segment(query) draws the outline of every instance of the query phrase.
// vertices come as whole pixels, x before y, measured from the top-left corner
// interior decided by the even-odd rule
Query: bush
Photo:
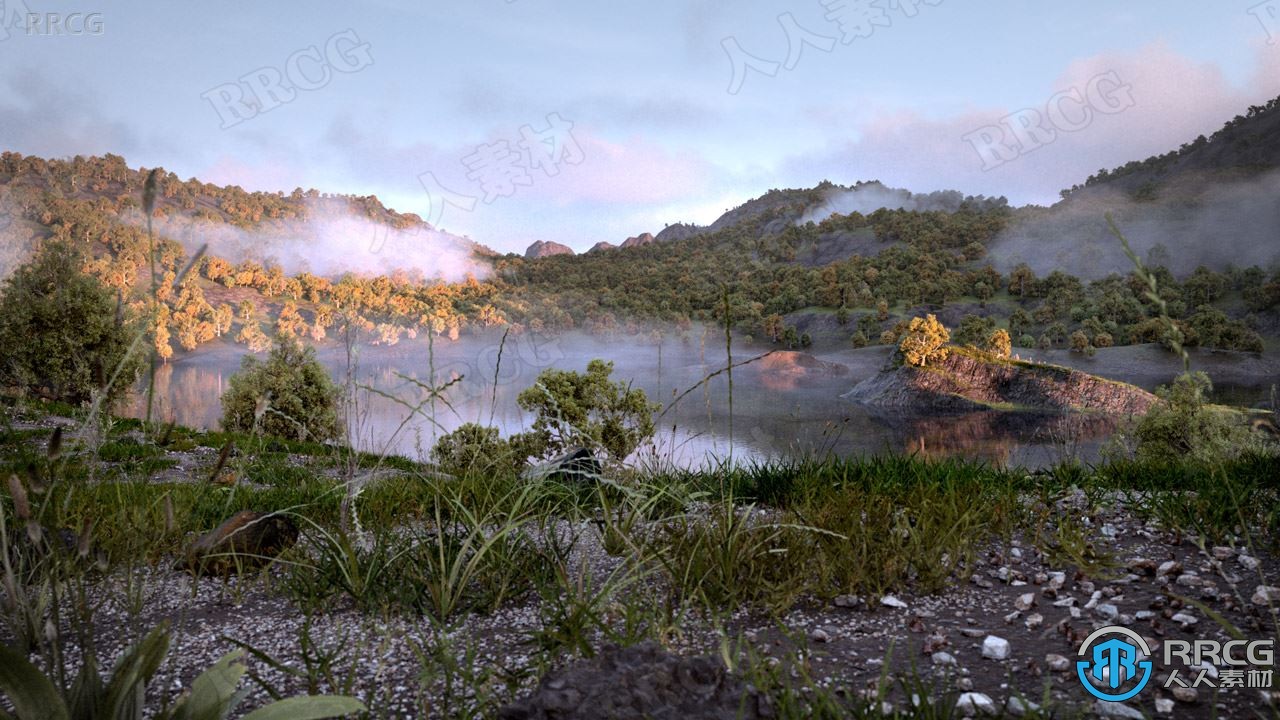
[[[913,318],[907,328],[907,332],[900,342],[899,347],[905,361],[912,366],[922,367],[931,362],[945,360],[948,354],[945,344],[950,340],[950,333],[932,313],[923,318]]]
[[[525,463],[526,457],[520,455],[511,443],[501,437],[498,429],[473,423],[465,423],[452,432],[440,437],[430,452],[431,458],[443,472],[459,477],[465,476],[471,473],[490,474],[518,471]]]
[[[264,362],[247,355],[242,361],[241,370],[229,379],[230,387],[222,397],[223,414],[222,425],[225,430],[246,432],[257,431],[265,434],[314,441],[330,440],[339,437],[337,414],[338,391],[325,369],[316,359],[313,348],[305,348],[292,338],[280,338]]]
[[[143,352],[127,352],[140,328],[134,323],[125,321],[117,297],[97,279],[82,272],[84,254],[65,242],[49,242],[35,259],[16,270],[7,283],[0,305],[0,343],[6,356],[0,367],[0,382],[55,399],[75,403],[87,402],[113,379],[106,400],[115,401],[134,384],[142,368]]]
[[[605,449],[614,460],[622,461],[655,432],[652,416],[657,406],[648,402],[645,391],[610,381],[613,363],[593,358],[588,364],[586,374],[552,369],[544,370],[538,377],[536,385],[521,392],[516,400],[522,409],[537,414],[530,432],[511,440],[529,449],[531,455],[542,457],[559,453],[573,446]]]
[[[1209,377],[1203,372],[1181,374],[1171,387],[1162,387],[1156,392],[1162,401],[1151,408],[1138,424],[1135,435],[1138,442],[1136,454],[1139,461],[1160,462],[1176,457],[1186,457],[1205,462],[1216,462],[1237,457],[1246,451],[1262,449],[1262,439],[1249,428],[1241,414],[1228,408],[1210,405],[1205,396],[1213,389]]]

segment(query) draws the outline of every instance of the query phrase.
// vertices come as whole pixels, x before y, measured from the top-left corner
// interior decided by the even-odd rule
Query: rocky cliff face
[[[621,245],[621,247],[626,248],[635,247],[648,244],[654,242],[654,236],[650,233],[646,232],[636,236],[627,238]]]
[[[1143,414],[1156,400],[1154,395],[1134,386],[1109,380],[1071,369],[1014,360],[1004,360],[975,351],[954,349],[946,360],[925,368],[900,367],[887,370],[860,382],[843,397],[869,406],[943,410],[970,410],[983,407],[1007,407],[1011,409],[1095,411],[1116,414]]]
[[[615,245],[606,241],[600,241],[587,250],[587,254],[616,249]]]
[[[571,255],[575,254],[573,250],[567,246],[553,241],[536,241],[526,249],[525,257],[529,259],[534,259],[556,255]]]

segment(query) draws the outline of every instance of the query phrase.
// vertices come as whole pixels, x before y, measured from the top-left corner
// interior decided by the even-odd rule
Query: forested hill
[[[1119,189],[1139,199],[1154,197],[1162,186],[1182,185],[1184,190],[1193,191],[1209,183],[1241,179],[1280,167],[1280,96],[1262,105],[1250,106],[1244,114],[1237,115],[1208,137],[1201,135],[1164,154],[1130,162],[1110,170],[1104,169],[1086,179],[1084,183],[1062,192],[1064,199],[1097,188]]]
[[[1104,208],[1070,199],[1075,215],[1041,208],[1009,208],[1003,198],[968,197],[953,191],[920,195],[872,182],[772,191],[728,211],[711,226],[671,225],[649,242],[579,255],[499,256],[471,241],[435,231],[415,215],[393,212],[374,197],[331,195],[299,189],[287,194],[218,187],[160,171],[154,219],[159,305],[149,300],[148,241],[141,205],[146,170],[129,168],[119,156],[51,161],[4,152],[0,161],[0,263],[12,265],[29,246],[63,241],[82,251],[87,272],[118,291],[132,312],[149,322],[161,358],[228,341],[262,352],[281,334],[322,342],[337,328],[357,328],[364,339],[389,345],[425,332],[451,338],[492,327],[554,332],[574,329],[609,334],[723,322],[726,314],[738,333],[795,347],[892,343],[912,316],[934,312],[953,328],[958,342],[980,342],[995,328],[1005,328],[1020,346],[1067,347],[1084,352],[1109,345],[1171,341],[1169,330],[1126,260],[1106,260],[1119,246],[1100,224]],[[1280,332],[1280,271],[1264,263],[1165,270],[1159,253],[1148,253],[1159,273],[1161,296],[1186,345],[1257,351]],[[1089,244],[1107,244],[1094,253],[1106,271],[1083,280],[1078,272],[1039,268],[1009,258],[1081,258]],[[1188,221],[1184,207],[1177,219],[1196,246],[1221,250],[1225,244]],[[1273,103],[1233,126],[1237,133],[1275,119]],[[210,250],[180,284],[174,282],[198,246]],[[1132,203],[1119,218],[1128,224],[1155,205]],[[1247,216],[1236,202],[1230,214],[1253,227],[1275,228]],[[1210,143],[1240,144],[1235,135],[1219,133]],[[1204,156],[1188,153],[1186,164],[1208,162]],[[1063,229],[1084,228],[1082,240]],[[394,253],[381,245],[404,241]]]

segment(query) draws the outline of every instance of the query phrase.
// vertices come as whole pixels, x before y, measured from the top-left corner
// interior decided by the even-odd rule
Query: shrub
[[[905,361],[912,366],[922,367],[931,362],[945,360],[949,352],[945,347],[950,338],[950,333],[932,313],[923,318],[913,318],[907,328],[907,332],[900,342],[899,347]]]
[[[142,352],[129,353],[129,348],[140,329],[124,319],[120,304],[112,292],[95,278],[82,272],[84,254],[65,242],[48,242],[36,258],[13,273],[0,300],[0,343],[6,356],[0,367],[0,381],[54,399],[75,403],[86,402],[115,378],[108,389],[107,401],[114,401],[133,384],[142,369]]]
[[[588,364],[586,373],[549,369],[539,375],[535,386],[521,392],[516,401],[523,410],[537,413],[530,432],[511,441],[526,444],[532,455],[542,457],[562,452],[572,446],[603,447],[617,462],[625,459],[646,439],[652,436],[655,430],[652,415],[657,406],[649,402],[644,391],[610,379],[614,363],[593,358]]]
[[[292,338],[280,338],[264,362],[247,355],[242,361],[241,370],[230,378],[230,386],[222,398],[223,413],[222,424],[225,430],[246,432],[257,431],[270,435],[320,441],[333,439],[339,436],[337,413],[338,390],[325,369],[316,359],[313,348],[305,348]]]
[[[465,423],[452,432],[440,437],[430,452],[431,459],[444,472],[460,477],[473,473],[492,474],[518,470],[525,462],[526,458],[519,455],[511,443],[501,437],[498,429],[473,423]]]
[[[1215,462],[1236,457],[1245,451],[1261,448],[1261,439],[1253,433],[1240,414],[1227,408],[1210,405],[1205,396],[1213,389],[1209,377],[1202,372],[1180,374],[1171,387],[1162,387],[1156,392],[1162,401],[1151,408],[1138,424],[1135,435],[1138,442],[1136,454],[1139,460],[1159,462],[1176,457],[1186,457],[1206,462]]]

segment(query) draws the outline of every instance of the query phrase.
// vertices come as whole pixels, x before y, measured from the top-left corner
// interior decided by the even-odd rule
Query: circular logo
[[[1095,631],[1086,638],[1078,651],[1078,659],[1076,663],[1077,675],[1085,689],[1096,698],[1110,702],[1120,702],[1133,697],[1145,687],[1151,678],[1153,670],[1152,662],[1148,659],[1151,651],[1145,640],[1132,630],[1119,626],[1106,626]]]

